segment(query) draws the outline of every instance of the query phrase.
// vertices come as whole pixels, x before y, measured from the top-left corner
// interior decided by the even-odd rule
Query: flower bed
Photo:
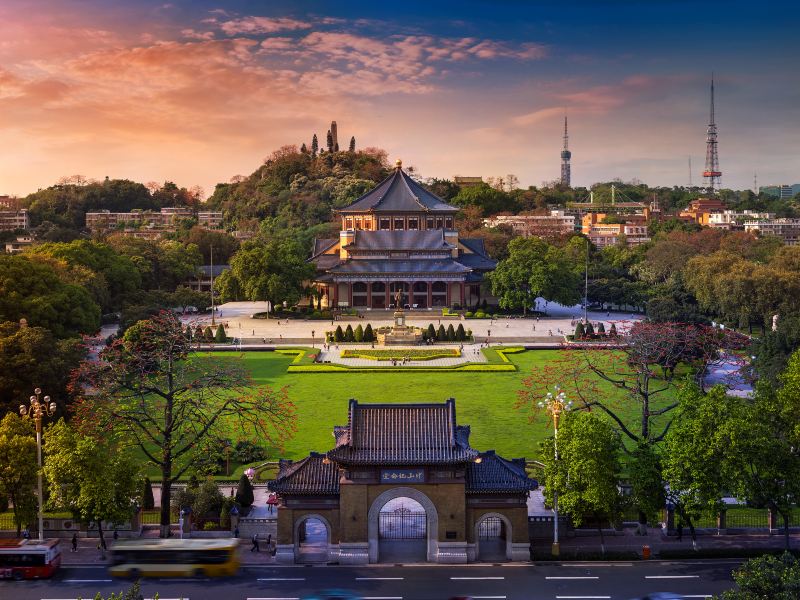
[[[342,351],[341,358],[359,358],[363,359],[381,361],[402,360],[407,358],[413,360],[430,360],[444,358],[456,358],[461,356],[460,350],[456,348],[409,349],[399,348],[397,349],[346,349]]]

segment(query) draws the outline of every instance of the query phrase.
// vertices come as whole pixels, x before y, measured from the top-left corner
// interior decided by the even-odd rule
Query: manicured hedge
[[[461,356],[460,350],[453,348],[425,349],[404,349],[344,349],[341,354],[342,358],[359,358],[380,361],[401,360],[405,358],[409,358],[413,360],[429,360],[441,358],[456,358]]]
[[[431,372],[452,371],[461,372],[512,372],[517,370],[514,364],[494,364],[468,363],[459,365],[435,367],[423,366],[398,366],[352,367],[334,364],[291,365],[287,368],[287,372],[294,373],[328,373],[335,372],[339,373],[346,372],[352,373],[363,372],[400,372],[404,371]]]

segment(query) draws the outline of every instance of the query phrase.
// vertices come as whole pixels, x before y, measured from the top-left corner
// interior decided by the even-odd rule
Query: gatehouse
[[[347,425],[334,427],[335,447],[324,454],[314,452],[300,461],[281,460],[278,476],[268,487],[279,497],[276,559],[280,562],[330,562],[342,564],[436,562],[441,563],[490,562],[529,560],[527,494],[538,485],[526,475],[524,459],[504,459],[492,451],[479,452],[469,445],[470,426],[457,425],[455,399],[443,403],[407,404],[363,404],[350,400]]]

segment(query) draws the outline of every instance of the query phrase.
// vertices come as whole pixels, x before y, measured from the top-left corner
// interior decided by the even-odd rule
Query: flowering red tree
[[[163,313],[128,328],[124,337],[102,351],[96,362],[85,361],[73,376],[73,388],[81,394],[74,408],[77,423],[83,428],[101,435],[116,435],[122,441],[138,448],[161,472],[161,536],[169,535],[171,485],[190,468],[195,457],[210,440],[226,438],[232,429],[238,431],[243,438],[259,438],[262,443],[279,448],[295,432],[295,407],[289,400],[285,389],[273,390],[268,387],[255,387],[249,374],[236,360],[222,360],[195,354],[177,319],[171,313]]]
[[[679,323],[641,321],[618,329],[622,332],[614,344],[585,344],[565,346],[557,360],[533,370],[531,376],[525,379],[518,398],[518,407],[529,409],[535,417],[538,403],[555,385],[560,385],[577,404],[577,409],[600,410],[613,420],[624,435],[636,444],[651,445],[662,441],[672,422],[671,413],[679,404],[666,393],[674,388],[679,366],[687,366],[700,383],[711,365],[730,356],[724,351],[740,349],[746,345],[748,339],[736,333],[707,326]],[[638,424],[625,416],[636,413]]]

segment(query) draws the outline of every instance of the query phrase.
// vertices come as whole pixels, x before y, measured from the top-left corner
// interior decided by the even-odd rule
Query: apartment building
[[[567,214],[562,210],[553,210],[547,215],[500,215],[482,220],[485,227],[509,226],[515,234],[526,237],[555,237],[560,235],[573,233],[575,229],[575,215]]]

